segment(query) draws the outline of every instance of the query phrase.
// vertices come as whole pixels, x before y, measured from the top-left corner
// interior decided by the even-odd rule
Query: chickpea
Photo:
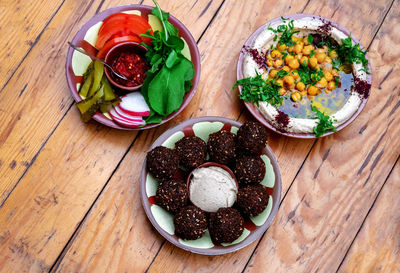
[[[330,63],[331,64],[332,63],[332,59],[328,57],[326,57],[324,61],[326,63]]]
[[[308,45],[304,47],[302,51],[303,54],[305,55],[309,55],[310,54],[312,49],[310,48],[313,46],[310,45]]]
[[[290,68],[287,66],[283,66],[282,69],[283,70],[287,71],[285,72],[290,72]]]
[[[325,58],[326,58],[326,54],[324,53],[317,53],[316,55],[315,53],[316,60],[317,58],[318,63],[320,63],[324,62]]]
[[[275,50],[272,50],[270,54],[272,58],[277,59],[275,58],[280,58],[281,56],[281,52],[277,51],[279,50],[273,49]]]
[[[325,52],[328,52],[328,48],[329,49],[327,45],[324,45],[323,48]]]
[[[324,75],[326,79],[328,82],[333,80],[333,76],[329,71],[325,71],[327,72],[324,72]]]
[[[334,50],[333,50],[329,52],[329,57],[334,58],[338,58],[338,53]]]
[[[337,69],[333,69],[331,72],[333,76],[338,76],[339,74]]]
[[[309,58],[307,56],[303,56],[300,60],[300,63],[303,64],[305,63],[307,66],[309,63]]]
[[[282,59],[277,59],[273,62],[273,66],[276,68],[280,67],[281,65],[282,67],[283,61]]]
[[[301,94],[298,92],[293,92],[291,96],[292,100],[295,102],[299,101],[300,99],[301,101]]]
[[[268,67],[272,66],[273,64],[273,62],[271,60],[267,59],[266,63]]]
[[[286,90],[283,88],[281,88],[279,92],[280,96],[282,96],[286,94]]]
[[[327,86],[327,82],[326,78],[323,77],[322,79],[317,82],[317,86],[322,89],[326,87]]]
[[[298,82],[296,85],[296,89],[300,91],[304,91],[305,89],[305,84],[302,82]]]
[[[307,36],[303,38],[303,41],[304,45],[309,45],[308,41],[308,37]]]
[[[303,49],[303,45],[301,44],[296,44],[294,47],[294,52],[297,54],[301,53]]]
[[[288,52],[293,52],[294,48],[294,46],[289,47],[287,48]]]
[[[287,89],[293,89],[295,85],[294,80],[295,79],[291,76],[288,75],[284,76],[283,80],[284,84]]]
[[[317,67],[318,62],[317,58],[313,56],[313,58],[312,56],[309,60],[309,63],[310,67],[315,68]]]
[[[275,78],[277,74],[278,71],[275,69],[271,69],[269,72],[269,76],[273,78]]]
[[[291,60],[295,59],[293,58],[295,57],[289,54],[284,58],[284,61],[288,64]]]
[[[336,85],[334,81],[329,81],[328,86],[327,84],[327,89],[332,90],[336,88]]]
[[[297,72],[293,72],[291,73],[295,80],[299,79],[300,77],[300,76]]]
[[[304,90],[299,93],[303,96],[303,97],[307,95],[307,90]]]
[[[309,86],[307,90],[307,91],[310,96],[314,96],[318,94],[318,90],[319,91],[317,87],[313,86]]]
[[[298,53],[295,57],[295,59],[300,60],[303,56],[301,53],[299,55]]]
[[[292,69],[298,69],[300,65],[298,60],[296,59],[294,59],[289,62],[289,67]]]
[[[284,51],[286,49],[286,45],[284,44],[278,44],[278,45],[277,49],[281,51]]]
[[[316,54],[321,53],[325,53],[325,50],[322,48],[317,48],[315,51]]]
[[[278,79],[276,82],[276,84],[282,87],[283,87],[283,80],[282,79]]]

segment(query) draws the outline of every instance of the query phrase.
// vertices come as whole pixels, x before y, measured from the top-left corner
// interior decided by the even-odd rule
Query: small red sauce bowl
[[[189,201],[194,205],[191,201],[190,198],[190,184],[192,176],[194,171],[201,168],[214,167],[219,167],[223,169],[228,172],[235,182],[238,191],[239,189],[239,185],[235,176],[231,169],[225,165],[213,162],[207,162],[202,164],[196,168],[192,170],[188,176],[186,181],[186,185],[188,193]]]
[[[143,46],[138,43],[134,42],[124,42],[116,45],[110,49],[105,58],[105,62],[111,66],[116,59],[124,52],[128,52],[137,54],[144,58],[147,51],[147,49]],[[129,91],[139,90],[143,85],[137,85],[129,87],[121,84],[115,81],[116,76],[111,74],[114,74],[107,66],[104,67],[106,76],[112,85],[116,86],[118,88]]]

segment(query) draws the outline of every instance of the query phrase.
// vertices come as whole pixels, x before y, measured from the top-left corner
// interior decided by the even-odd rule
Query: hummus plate
[[[352,122],[358,115],[366,104],[371,86],[371,68],[365,55],[366,64],[353,62],[347,66],[347,70],[352,69],[345,73],[340,69],[335,70],[337,76],[330,79],[332,83],[324,81],[325,86],[334,85],[336,80],[336,86],[329,89],[318,88],[318,93],[310,96],[306,86],[301,96],[299,90],[285,86],[286,82],[280,85],[287,88],[286,94],[280,93],[284,101],[278,106],[265,101],[259,101],[258,105],[249,101],[245,101],[245,105],[253,115],[257,119],[267,127],[276,132],[287,136],[299,138],[316,138],[315,129],[319,121],[313,112],[312,107],[319,108],[335,128],[324,132],[319,136],[325,136],[342,129]],[[300,54],[296,56],[294,52],[283,52],[282,60],[286,60],[286,54],[291,55],[299,60],[296,65],[300,64],[300,68],[290,70],[285,62],[279,66],[271,63],[267,66],[267,61],[274,63],[274,59],[270,58],[279,44],[282,33],[276,31],[282,25],[292,23],[292,30],[296,32],[293,37],[300,40],[304,39],[306,45],[308,36],[312,36],[311,41],[315,35],[328,38],[339,46],[343,43],[343,39],[351,40],[353,46],[360,43],[347,29],[328,19],[313,15],[297,14],[274,19],[268,22],[255,31],[246,42],[240,54],[237,67],[237,80],[263,75],[263,79],[271,79],[269,72],[275,68],[278,72],[287,72],[281,71],[285,65],[289,74],[303,68],[301,64],[304,60],[300,59],[302,55],[307,57],[308,67],[305,68],[310,70],[311,56],[315,54],[314,50],[318,52],[318,48],[313,46],[311,55]],[[316,64],[320,70],[328,65],[332,74],[336,64],[334,58],[329,58],[332,50],[327,47],[325,53],[332,65],[321,63]],[[303,76],[292,83],[297,87],[297,83],[303,80]],[[242,86],[239,84],[239,91],[242,95]],[[298,101],[292,94],[298,93]],[[300,45],[303,49],[303,40]],[[360,47],[360,53],[364,48]]]

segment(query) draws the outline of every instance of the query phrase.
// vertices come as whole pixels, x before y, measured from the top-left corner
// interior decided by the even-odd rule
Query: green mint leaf
[[[314,40],[314,39],[313,35],[309,34],[307,37],[307,42],[310,44],[312,44]]]

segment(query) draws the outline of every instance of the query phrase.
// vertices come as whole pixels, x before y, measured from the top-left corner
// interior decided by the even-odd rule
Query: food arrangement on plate
[[[66,68],[68,83],[84,122],[92,118],[106,125],[121,129],[138,129],[154,127],[174,117],[187,105],[194,94],[199,79],[200,67],[199,53],[195,41],[183,24],[162,10],[154,0],[155,8],[139,5],[122,6],[107,10],[97,15],[87,22],[72,40],[72,44],[81,48],[90,56],[94,56],[106,62],[106,67],[101,61],[95,60],[71,48],[68,53]]]
[[[238,80],[234,87],[239,86],[240,97],[255,117],[270,129],[289,136],[302,137],[320,137],[334,132],[341,129],[352,121],[362,109],[369,95],[371,84],[370,68],[366,53],[361,47],[359,43],[346,29],[327,19],[311,15],[293,15],[288,18],[283,17],[271,21],[258,29],[247,41],[240,55],[237,70]]]
[[[280,176],[276,161],[268,147],[266,129],[261,123],[249,121],[243,124],[228,119],[213,117],[204,117],[186,121],[164,133],[153,145],[147,155],[141,177],[141,192],[143,205],[150,220],[157,230],[172,243],[182,248],[196,253],[216,255],[231,252],[248,245],[264,232],[272,221],[278,207],[280,198]]]

